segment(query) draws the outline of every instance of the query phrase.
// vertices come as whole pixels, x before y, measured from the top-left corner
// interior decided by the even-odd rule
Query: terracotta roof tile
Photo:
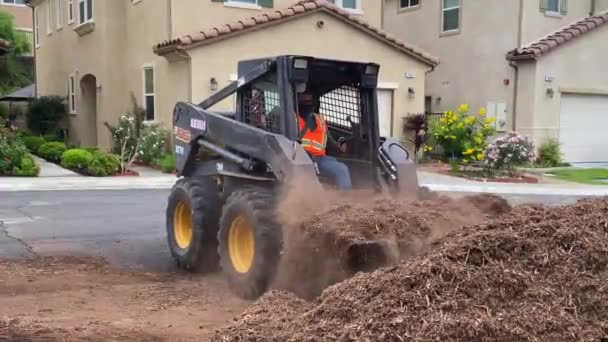
[[[188,49],[203,44],[212,43],[227,35],[233,35],[246,32],[256,26],[261,25],[270,25],[297,17],[311,12],[322,11],[337,17],[350,24],[356,26],[365,32],[373,36],[430,65],[436,66],[440,61],[435,57],[421,50],[403,42],[392,36],[386,32],[371,25],[361,17],[334,5],[326,0],[304,0],[291,7],[251,17],[235,22],[208,29],[185,36],[164,41],[159,43],[154,46],[154,51],[159,55],[164,55],[172,51]]]
[[[592,31],[605,24],[608,23],[608,11],[580,20],[556,32],[528,45],[521,48],[515,49],[507,53],[507,60],[524,60],[535,59],[550,51],[555,49],[573,39]]]

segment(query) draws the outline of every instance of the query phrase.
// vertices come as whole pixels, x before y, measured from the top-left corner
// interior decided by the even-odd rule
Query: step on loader
[[[283,231],[274,214],[278,204],[280,188],[291,179],[306,180],[306,191],[324,191],[329,181],[320,177],[313,161],[300,144],[300,133],[296,113],[298,94],[304,92],[314,95],[316,111],[325,117],[330,134],[338,141],[346,141],[349,147],[345,153],[328,149],[327,153],[347,165],[351,175],[354,190],[366,189],[391,194],[429,195],[429,190],[418,186],[415,165],[406,149],[395,138],[379,136],[377,88],[380,65],[376,64],[323,59],[306,56],[285,55],[275,57],[242,61],[238,65],[238,79],[199,104],[181,102],[176,104],[173,115],[174,149],[178,179],[169,196],[166,214],[167,237],[171,254],[182,269],[213,272],[220,265],[233,291],[243,298],[252,299],[264,294],[274,278],[281,255]],[[345,262],[360,271],[370,267],[360,259],[362,255],[376,254],[368,260],[376,260],[382,249],[375,241],[364,241],[351,248],[352,260]],[[213,111],[210,107],[234,95],[237,109],[233,114]]]

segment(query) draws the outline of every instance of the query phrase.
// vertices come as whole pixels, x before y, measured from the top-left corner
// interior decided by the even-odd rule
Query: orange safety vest
[[[301,140],[301,143],[304,149],[312,155],[316,157],[326,156],[327,134],[326,124],[320,115],[314,113],[317,128],[314,130],[307,129],[305,133]],[[304,128],[305,124],[305,120],[298,115],[300,133]]]

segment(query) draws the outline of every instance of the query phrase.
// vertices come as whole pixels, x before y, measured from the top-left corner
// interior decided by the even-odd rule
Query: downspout
[[[519,79],[519,69],[518,65],[514,61],[510,61],[509,64],[514,70],[513,96],[512,121],[512,130],[515,131],[516,130],[517,118],[518,91]],[[523,12],[524,0],[520,0],[519,3],[518,28],[517,37],[517,48],[520,48],[522,46],[523,26]]]
[[[591,0],[591,10],[589,15],[592,16],[596,13],[596,4],[597,6],[596,0]]]
[[[32,31],[33,35],[33,42],[32,46],[33,58],[34,58],[33,63],[33,67],[34,89],[34,98],[38,98],[38,91],[39,88],[37,84],[37,58],[36,54],[37,52],[36,43],[37,45],[36,36],[36,31],[35,33],[36,26],[34,10],[34,5],[33,7],[30,3],[26,3],[26,6],[31,8],[33,29]]]

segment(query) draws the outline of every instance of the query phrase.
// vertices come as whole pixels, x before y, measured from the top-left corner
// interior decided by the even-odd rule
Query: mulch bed
[[[448,170],[434,170],[434,172],[467,179],[475,181],[484,182],[510,183],[520,183],[535,184],[540,182],[539,178],[534,177],[532,176],[524,175],[517,177],[512,177],[500,175],[492,178],[471,176],[466,174],[460,173],[454,173]]]
[[[217,332],[212,341],[600,341],[608,340],[608,198],[580,201],[574,205],[552,208],[535,205],[514,208],[512,212],[478,225],[469,226],[446,236],[427,253],[395,266],[384,268],[372,273],[361,274],[328,288],[313,303],[303,303],[292,296],[280,293],[269,293],[230,325]]]

